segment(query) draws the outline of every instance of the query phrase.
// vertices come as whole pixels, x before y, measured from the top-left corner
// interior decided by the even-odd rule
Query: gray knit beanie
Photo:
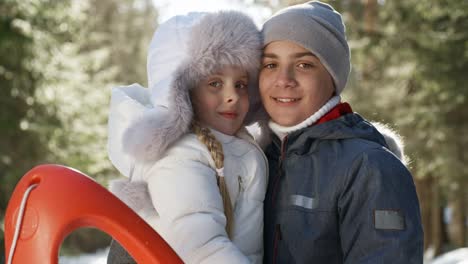
[[[350,69],[350,52],[345,34],[345,28],[340,14],[329,5],[318,1],[312,1],[307,3],[292,6],[281,10],[264,23],[262,31],[264,42],[264,47],[274,41],[287,40],[296,43],[315,54],[331,75],[335,83],[336,93],[340,94],[346,85]]]

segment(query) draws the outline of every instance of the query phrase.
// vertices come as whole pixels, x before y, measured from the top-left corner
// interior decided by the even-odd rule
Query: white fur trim
[[[112,89],[108,125],[108,138],[107,147],[109,158],[113,164],[123,176],[129,177],[133,161],[132,157],[124,152],[123,141],[123,137],[126,130],[134,121],[142,117],[146,111],[150,111],[151,107],[149,93],[148,89],[134,83],[133,85],[121,87],[116,87]]]
[[[136,159],[150,161],[158,160],[168,147],[183,135],[188,132],[190,123],[192,119],[193,113],[191,104],[188,92],[185,86],[189,74],[181,73],[174,81],[173,89],[171,91],[169,108],[161,107],[156,107],[148,111],[140,118],[131,124],[125,132],[123,136],[123,150]]]
[[[151,92],[151,100],[154,106],[158,105],[168,107],[170,91],[175,72],[179,69],[182,62],[186,62],[190,56],[188,46],[190,35],[192,28],[195,24],[200,22],[201,18],[207,13],[196,12],[192,12],[185,15],[180,15],[172,17],[168,20],[158,26],[157,30],[154,33],[148,50],[147,61],[147,68],[148,86]]]

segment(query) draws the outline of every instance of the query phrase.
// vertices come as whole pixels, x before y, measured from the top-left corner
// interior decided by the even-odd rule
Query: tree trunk
[[[431,185],[433,181],[431,177],[426,177],[422,179],[415,179],[415,183],[417,191],[419,203],[420,203],[421,217],[424,233],[424,251],[431,245],[432,239],[432,235],[431,222],[432,218],[431,215],[431,211],[433,203]]]
[[[467,207],[465,202],[466,195],[464,187],[459,186],[452,197],[451,201],[450,201],[449,205],[452,210],[452,221],[449,227],[451,242],[455,247],[464,247],[466,239],[466,223],[465,225],[466,213]],[[463,184],[460,181],[459,184]]]
[[[374,33],[376,30],[377,13],[377,9],[378,5],[377,0],[364,0],[365,4],[364,13],[364,31],[367,33]]]
[[[431,212],[431,242],[430,242],[434,249],[434,257],[442,253],[442,248],[444,240],[443,217],[443,207],[441,201],[441,195],[439,187],[435,180],[432,184],[432,194],[433,202]]]

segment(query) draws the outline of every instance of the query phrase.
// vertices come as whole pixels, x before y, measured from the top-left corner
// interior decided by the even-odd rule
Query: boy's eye
[[[302,63],[298,64],[298,67],[301,68],[306,69],[313,68],[313,64],[309,63]]]
[[[263,68],[267,69],[271,69],[276,68],[276,64],[272,63],[265,63],[263,66]]]
[[[218,88],[222,86],[222,82],[218,81],[211,81],[213,82],[209,82],[209,85],[213,87]]]

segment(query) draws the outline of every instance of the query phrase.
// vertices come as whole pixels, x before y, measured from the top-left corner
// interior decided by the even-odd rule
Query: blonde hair
[[[197,121],[192,121],[191,128],[197,137],[199,141],[203,143],[208,149],[214,161],[217,170],[224,168],[224,157],[222,145],[214,136],[208,128],[202,127]],[[224,175],[219,175],[218,171],[216,171],[217,182],[219,189],[223,202],[224,213],[226,217],[226,231],[229,237],[231,238],[233,216],[233,210]]]

